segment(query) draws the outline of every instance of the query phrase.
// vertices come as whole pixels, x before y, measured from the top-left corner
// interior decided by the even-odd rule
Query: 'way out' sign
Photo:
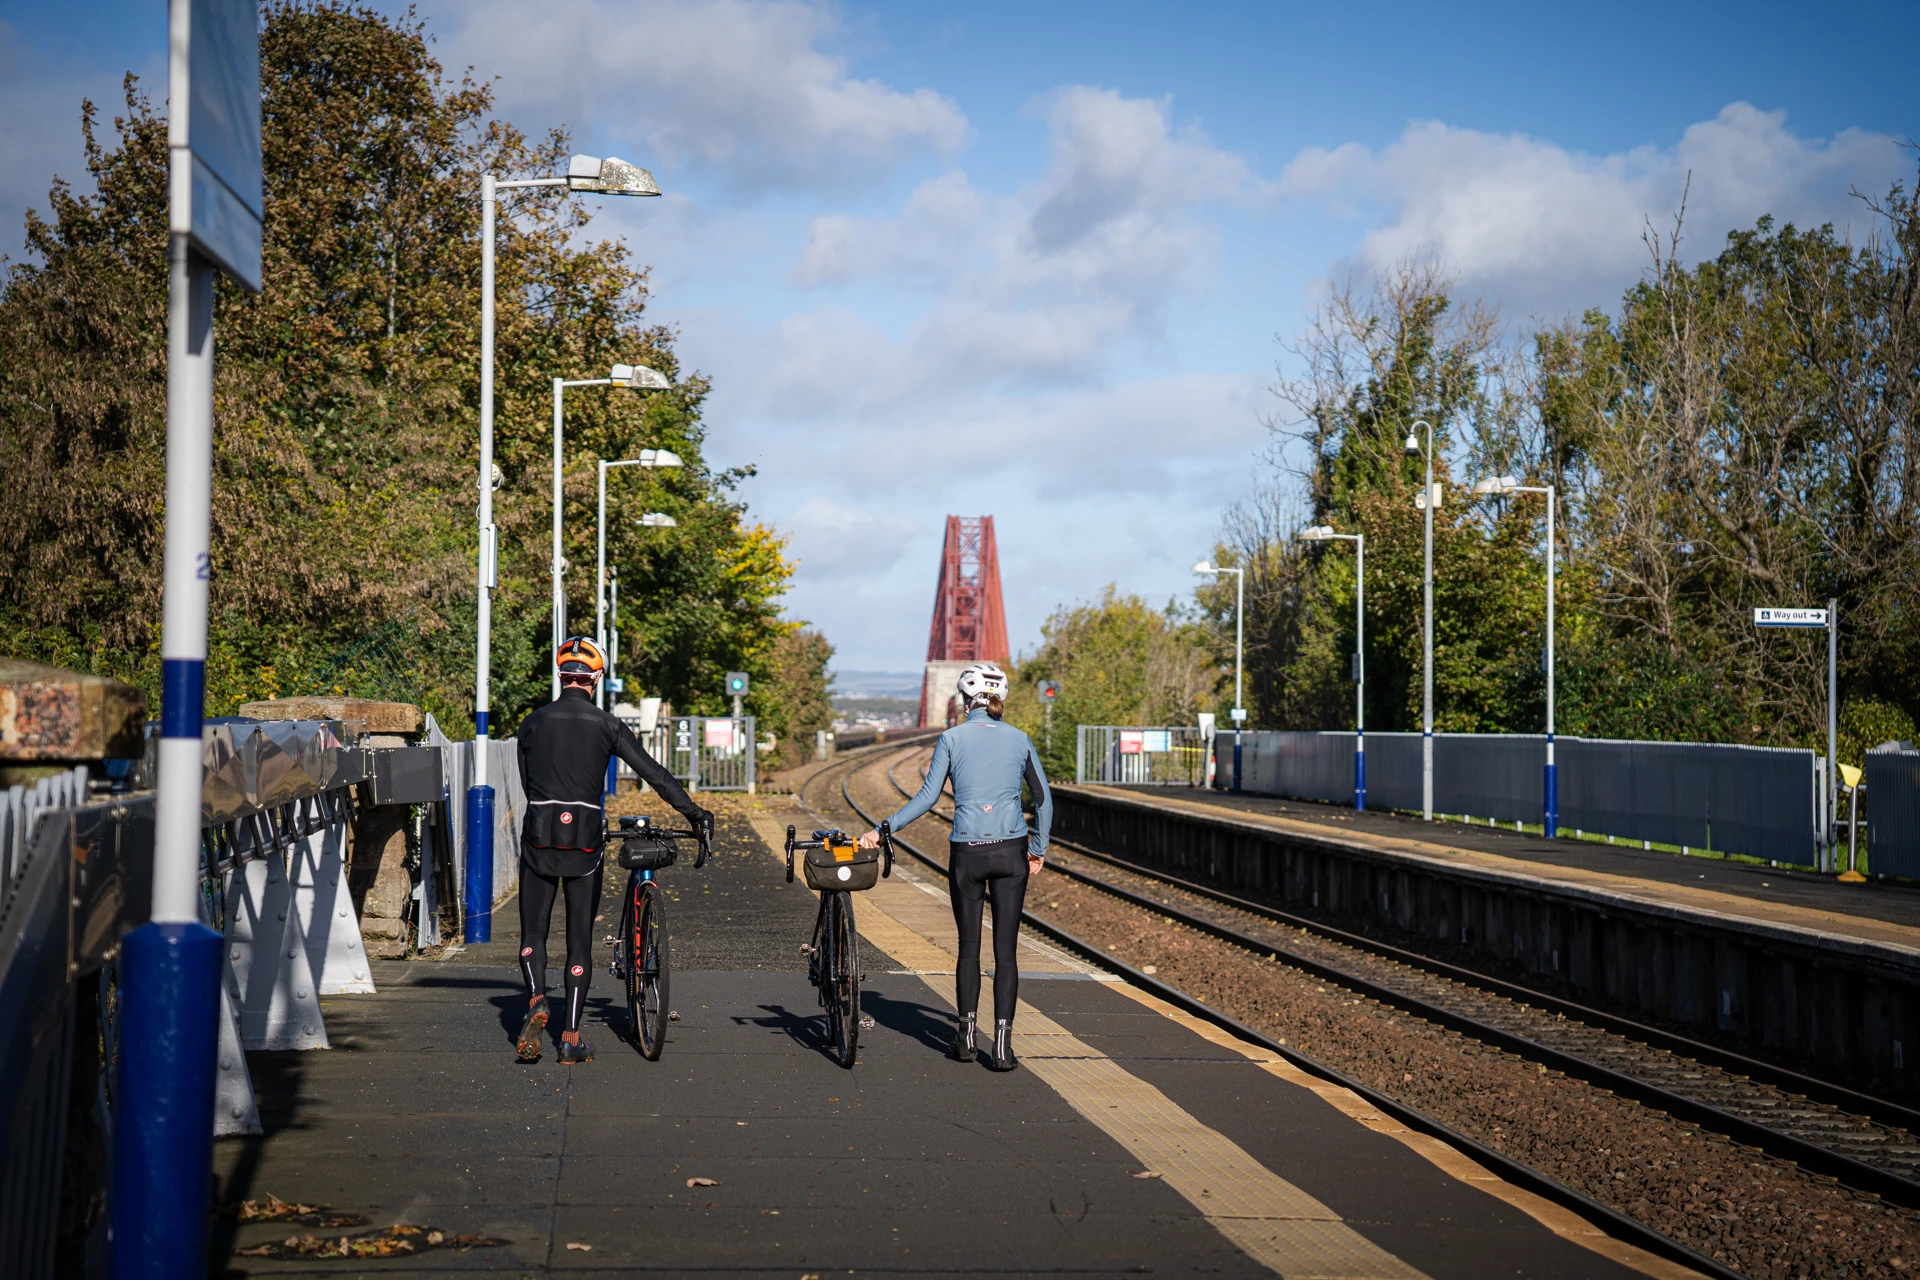
[[[1828,625],[1828,610],[1819,608],[1755,608],[1753,612],[1754,625],[1762,627],[1794,627],[1823,628]]]

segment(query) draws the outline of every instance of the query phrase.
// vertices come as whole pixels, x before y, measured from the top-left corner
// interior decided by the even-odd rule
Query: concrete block
[[[353,698],[314,697],[293,697],[242,704],[239,711],[241,716],[262,720],[339,720],[362,723],[366,733],[415,736],[425,730],[425,714],[421,708],[412,704]]]

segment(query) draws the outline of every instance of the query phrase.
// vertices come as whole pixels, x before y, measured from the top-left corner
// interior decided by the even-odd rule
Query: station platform
[[[720,851],[704,870],[668,870],[674,1023],[662,1061],[647,1063],[624,1041],[625,1001],[601,964],[585,1027],[597,1060],[577,1067],[516,1063],[511,1042],[522,1009],[513,903],[496,914],[495,941],[443,959],[377,964],[378,994],[327,999],[332,1051],[250,1055],[266,1135],[219,1143],[217,1201],[228,1206],[269,1196],[367,1218],[343,1236],[401,1222],[481,1243],[371,1261],[275,1260],[246,1252],[315,1230],[273,1222],[225,1222],[215,1231],[216,1274],[509,1271],[513,1274],[722,1274],[748,1276],[1040,1274],[1370,1277],[1619,1277],[1693,1274],[1618,1241],[1313,1077],[1033,938],[1021,948],[1020,1070],[1004,1076],[944,1058],[952,1026],[953,927],[943,883],[906,866],[856,902],[871,1028],[851,1072],[832,1063],[799,946],[809,935],[817,900],[800,882],[787,886],[775,846],[787,824],[818,825],[788,797],[764,796],[728,808]],[[612,929],[618,887],[610,882],[601,929]]]
[[[1306,801],[1196,789],[1083,785],[1059,789],[1121,796],[1183,812],[1259,823],[1273,829],[1333,836],[1485,870],[1524,875],[1555,884],[1608,891],[1651,904],[1681,906],[1758,923],[1781,925],[1833,938],[1888,945],[1920,956],[1920,889],[1877,882],[1845,885],[1829,875],[1699,856],[1650,851],[1625,843],[1612,845],[1581,839],[1555,839],[1482,824],[1352,809]]]

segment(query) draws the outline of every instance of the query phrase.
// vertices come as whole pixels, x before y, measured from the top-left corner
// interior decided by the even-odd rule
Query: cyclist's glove
[[[715,829],[716,818],[712,810],[700,809],[698,817],[694,825],[708,844],[711,845]]]

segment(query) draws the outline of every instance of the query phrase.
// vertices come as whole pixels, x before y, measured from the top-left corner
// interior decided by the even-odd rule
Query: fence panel
[[[1434,808],[1437,813],[1469,815],[1505,822],[1542,823],[1544,816],[1545,736],[1492,734],[1436,734],[1434,749]],[[1414,753],[1419,754],[1418,735],[1405,735],[1414,739]]]
[[[1866,756],[1864,805],[1870,861],[1868,865],[1873,873],[1920,879],[1920,752],[1908,749],[1870,750]]]
[[[756,784],[756,718],[674,716],[662,735],[662,754],[655,755],[692,791],[754,791]]]
[[[1253,731],[1242,733],[1241,790],[1336,803],[1351,803],[1354,792],[1354,735],[1350,732]],[[1218,736],[1223,765],[1215,774],[1221,783],[1230,782],[1232,737],[1228,732]]]
[[[1196,726],[1108,726],[1080,725],[1077,734],[1076,780],[1080,782],[1120,785],[1204,786],[1209,736]]]

